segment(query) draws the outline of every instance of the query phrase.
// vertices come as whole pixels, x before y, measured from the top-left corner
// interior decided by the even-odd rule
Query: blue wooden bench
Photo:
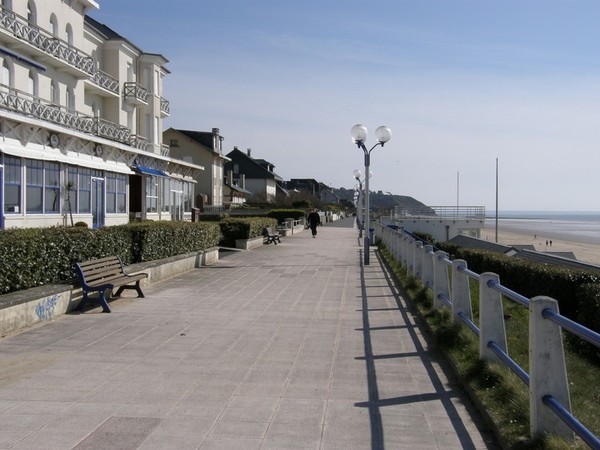
[[[111,312],[106,296],[106,291],[119,287],[114,296],[119,297],[124,289],[134,289],[138,292],[138,297],[145,297],[140,286],[140,281],[148,277],[148,273],[141,273],[133,275],[126,274],[124,268],[121,258],[118,256],[112,256],[74,264],[76,268],[83,294],[83,298],[78,308],[82,309],[89,300],[89,293],[98,292],[97,302],[102,306],[104,312]]]

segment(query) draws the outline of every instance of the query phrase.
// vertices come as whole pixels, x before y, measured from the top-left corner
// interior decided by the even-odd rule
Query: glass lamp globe
[[[391,130],[389,127],[385,126],[381,126],[376,129],[375,134],[376,138],[379,143],[383,144],[387,142],[391,139]]]
[[[353,171],[353,175],[355,179],[360,179],[361,175],[362,175],[361,171],[357,169]]]
[[[353,142],[365,142],[367,138],[367,134],[368,132],[367,127],[361,124],[356,124],[358,125],[353,126],[351,130],[351,135]]]

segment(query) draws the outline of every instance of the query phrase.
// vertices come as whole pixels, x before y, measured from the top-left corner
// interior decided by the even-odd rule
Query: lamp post
[[[356,205],[358,225],[359,234],[359,238],[362,238],[363,223],[362,214],[363,204],[362,206],[363,200],[362,202],[363,196],[363,187],[362,182],[360,178],[361,174],[360,170],[356,169],[358,170],[354,170],[353,175],[355,179],[358,183],[358,196],[356,200]]]
[[[359,183],[355,187],[357,190],[355,201],[357,210],[357,214],[359,233],[359,238],[363,238],[364,218],[364,197],[363,184],[364,180],[361,180],[362,172],[356,168],[353,172],[354,179]],[[369,170],[368,178],[373,178],[373,172]]]
[[[391,139],[391,131],[389,127],[385,126],[381,126],[376,129],[375,136],[378,142],[369,149],[366,148],[365,143],[368,132],[367,127],[361,124],[357,124],[351,128],[351,136],[353,141],[364,153],[364,158],[365,174],[369,174],[370,162],[370,154],[373,149],[378,146],[382,146]],[[364,243],[364,265],[369,265],[370,230],[369,180],[369,176],[365,176],[365,211],[364,226],[365,230]]]

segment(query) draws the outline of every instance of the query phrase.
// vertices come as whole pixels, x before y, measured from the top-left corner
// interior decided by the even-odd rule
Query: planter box
[[[260,247],[264,244],[264,239],[261,235],[260,237],[257,237],[249,239],[236,239],[236,248],[239,249],[244,249],[248,250]]]

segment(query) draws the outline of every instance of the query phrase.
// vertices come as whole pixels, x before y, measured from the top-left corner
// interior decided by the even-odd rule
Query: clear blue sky
[[[363,167],[363,154],[350,140],[350,128],[358,122],[367,125],[371,137],[366,144],[374,144],[374,130],[383,123],[392,129],[392,141],[371,153],[372,189],[412,196],[429,205],[468,205],[482,205],[492,212],[495,208],[496,157],[499,161],[499,209],[600,211],[600,2],[596,0],[292,0],[98,0],[101,9],[90,14],[147,52],[163,54],[169,61],[164,95],[171,103],[171,115],[165,126],[206,131],[217,126],[225,138],[225,150],[251,148],[253,157],[269,160],[282,178],[315,178],[334,187],[353,187],[352,170]]]

